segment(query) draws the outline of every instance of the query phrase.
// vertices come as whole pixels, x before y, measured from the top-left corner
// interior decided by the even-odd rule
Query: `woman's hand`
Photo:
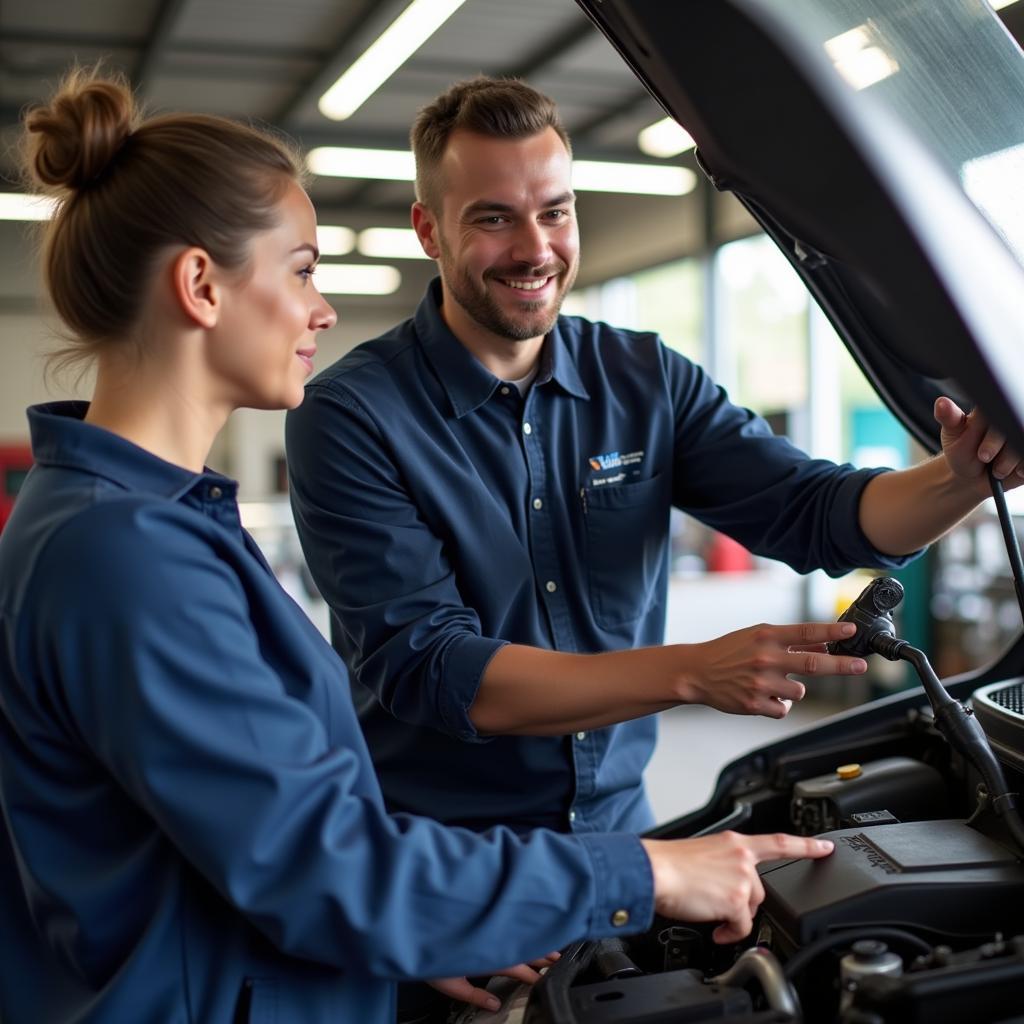
[[[832,841],[783,834],[747,835],[726,831],[697,839],[641,841],[650,859],[654,881],[656,912],[669,918],[691,922],[721,922],[712,934],[717,943],[737,942],[751,932],[754,915],[765,894],[756,868],[759,862],[770,860],[825,857],[833,851]]]
[[[431,987],[451,998],[493,1012],[500,1009],[501,1003],[494,995],[482,988],[476,987],[465,977],[435,979],[428,982]],[[509,977],[531,986],[541,977],[538,972],[556,962],[561,955],[557,952],[553,952],[528,964],[523,963],[493,972],[494,975]]]

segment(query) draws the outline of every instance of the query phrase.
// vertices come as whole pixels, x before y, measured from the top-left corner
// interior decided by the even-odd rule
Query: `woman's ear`
[[[210,329],[216,325],[221,309],[220,286],[215,274],[215,265],[207,252],[196,246],[184,250],[174,259],[171,270],[171,279],[173,296],[182,312],[194,325]]]

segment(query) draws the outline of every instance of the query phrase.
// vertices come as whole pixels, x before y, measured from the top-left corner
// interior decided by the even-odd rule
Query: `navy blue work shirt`
[[[663,345],[659,338],[563,315],[545,340],[539,373],[524,399],[513,384],[497,379],[455,338],[442,319],[440,282],[435,279],[412,319],[352,351],[309,383],[304,404],[287,416],[287,446],[295,520],[312,575],[332,611],[332,640],[351,671],[354,697],[388,805],[481,830],[498,821],[520,830],[540,826],[580,832],[607,829],[642,831],[654,823],[641,780],[657,736],[654,716],[563,737],[500,736],[484,743],[467,715],[489,660],[505,642],[567,652],[600,652],[662,643],[667,599],[670,506],[675,505],[758,553],[785,561],[802,573],[821,566],[836,576],[858,566],[903,564],[875,552],[857,525],[860,493],[873,473],[809,458],[748,410],[735,406],[699,367]]]
[[[542,831],[522,840],[505,828],[481,836],[421,818],[387,815],[336,654],[280,587],[239,521],[234,482],[211,472],[197,474],[165,462],[113,434],[81,421],[84,403],[61,403],[30,410],[35,466],[0,540],[0,1014],[6,1024],[52,1021],[229,1024],[272,1021],[282,1024],[393,1024],[395,979],[478,974],[542,955],[576,938],[643,929],[652,917],[651,871],[638,839],[628,835],[571,837]]]

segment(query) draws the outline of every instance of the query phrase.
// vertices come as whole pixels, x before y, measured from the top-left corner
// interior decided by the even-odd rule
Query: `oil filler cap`
[[[862,766],[858,763],[852,763],[837,767],[836,772],[837,777],[842,780],[850,780],[858,778],[862,775]]]

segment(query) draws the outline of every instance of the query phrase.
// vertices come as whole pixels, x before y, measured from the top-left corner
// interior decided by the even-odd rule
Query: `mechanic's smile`
[[[539,291],[553,279],[553,276],[541,278],[520,279],[498,278],[501,283],[511,288],[524,291]]]

